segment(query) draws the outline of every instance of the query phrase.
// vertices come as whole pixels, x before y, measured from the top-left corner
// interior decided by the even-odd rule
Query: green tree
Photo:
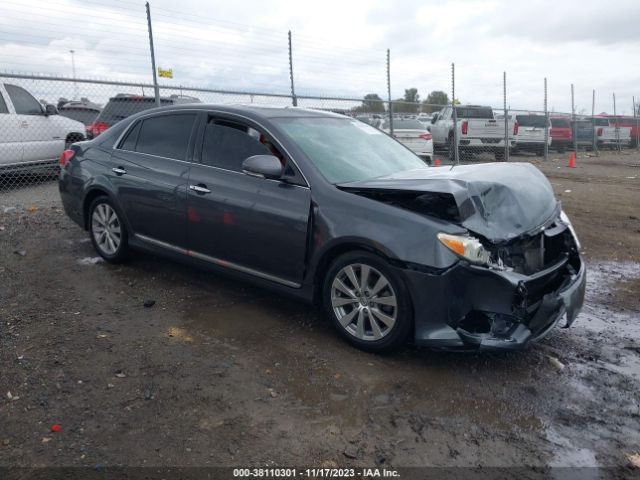
[[[422,111],[426,113],[431,113],[439,110],[443,107],[441,106],[451,104],[447,94],[443,91],[432,91],[427,97],[424,101],[422,105]]]
[[[417,113],[419,109],[420,103],[420,97],[416,88],[405,89],[404,97],[394,100],[394,112],[401,113]]]
[[[362,104],[363,111],[374,113],[381,113],[385,112],[385,107],[383,102],[381,98],[378,94],[373,93],[369,93],[364,96],[363,105]]]

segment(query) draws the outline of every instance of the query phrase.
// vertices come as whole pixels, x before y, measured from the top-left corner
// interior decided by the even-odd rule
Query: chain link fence
[[[158,99],[152,83],[124,82],[8,73],[0,74],[0,193],[55,179],[61,154],[73,142],[95,138],[119,121],[141,111],[156,107],[189,103],[261,105],[318,109],[346,115],[369,124],[396,138],[429,164],[498,161],[520,161],[538,157],[545,159],[568,152],[587,151],[597,155],[600,149],[620,150],[639,147],[639,121],[633,97],[633,116],[617,115],[615,94],[606,108],[612,108],[614,114],[596,113],[595,90],[593,94],[590,114],[576,108],[572,85],[571,112],[548,111],[545,101],[541,110],[519,109],[509,106],[506,73],[502,76],[503,105],[463,104],[455,98],[455,74],[452,66],[451,102],[445,104],[398,100],[383,100],[377,95],[368,94],[361,98],[351,97],[297,95],[293,89],[288,93],[277,93],[223,90],[191,86],[158,85]],[[546,100],[546,82],[540,98]]]

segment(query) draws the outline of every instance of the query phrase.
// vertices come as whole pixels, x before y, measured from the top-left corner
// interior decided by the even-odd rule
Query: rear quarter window
[[[142,120],[135,149],[136,152],[184,161],[186,160],[189,142],[196,116],[195,114],[170,114],[151,117]]]

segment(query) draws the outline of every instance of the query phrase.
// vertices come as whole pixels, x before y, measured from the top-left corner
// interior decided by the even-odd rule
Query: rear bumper
[[[533,275],[527,276],[511,272],[497,271],[460,262],[442,274],[435,274],[404,270],[413,299],[415,326],[415,344],[441,348],[487,350],[518,350],[524,348],[529,342],[543,337],[566,316],[565,327],[571,326],[582,307],[586,283],[586,269],[581,257],[577,256],[570,261],[566,260]],[[486,330],[480,327],[482,334],[469,327],[480,324],[488,326]]]

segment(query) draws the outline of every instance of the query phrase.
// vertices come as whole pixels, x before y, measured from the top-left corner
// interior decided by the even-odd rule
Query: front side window
[[[43,111],[39,102],[28,92],[24,89],[15,85],[5,84],[5,87],[17,114],[28,115],[42,115]]]
[[[426,168],[424,162],[401,144],[375,128],[355,120],[343,118],[313,117],[304,118],[298,117],[275,118],[274,121],[306,155],[329,182],[337,184],[374,178],[412,169]]]
[[[276,155],[283,161],[282,156],[276,151],[274,146],[258,131],[248,126],[239,123],[210,119],[207,124],[204,135],[202,154],[202,164],[234,171],[241,172],[243,160],[255,155]]]
[[[147,118],[142,121],[135,148],[136,152],[174,159],[186,161],[189,141],[193,127],[196,118],[196,114],[170,114]],[[128,136],[124,143],[128,143],[129,137]]]

